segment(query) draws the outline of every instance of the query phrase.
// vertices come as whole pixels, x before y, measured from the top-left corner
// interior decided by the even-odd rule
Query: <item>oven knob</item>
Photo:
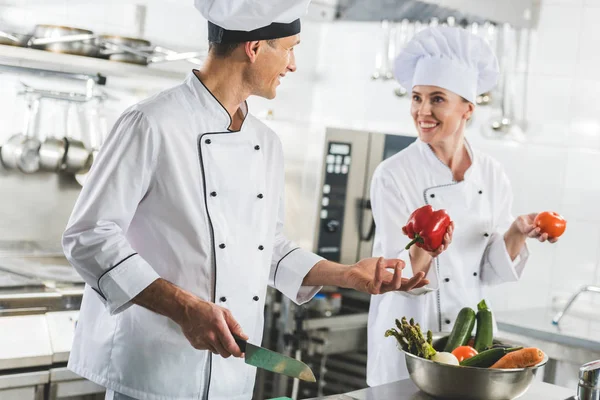
[[[340,226],[340,222],[337,220],[330,220],[326,223],[325,227],[326,231],[332,233],[337,232]]]

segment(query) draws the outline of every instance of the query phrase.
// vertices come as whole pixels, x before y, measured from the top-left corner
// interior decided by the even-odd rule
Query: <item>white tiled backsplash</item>
[[[495,111],[480,106],[467,135],[474,145],[491,154],[503,163],[512,182],[515,198],[514,215],[545,210],[555,210],[565,215],[569,222],[565,237],[556,245],[530,243],[532,257],[520,282],[491,289],[491,298],[496,309],[513,309],[550,304],[554,296],[567,296],[582,284],[600,284],[599,254],[600,234],[600,180],[596,176],[600,168],[600,79],[598,75],[600,36],[596,21],[600,20],[600,0],[544,0],[541,4],[538,28],[533,32],[527,97],[514,102],[526,107],[525,144],[486,138],[483,133],[490,134],[489,123]],[[276,100],[250,99],[251,111],[263,118],[271,108],[275,121],[279,120],[285,147],[295,145],[293,140],[286,142],[286,120],[293,127],[288,131],[304,135],[303,140],[321,140],[325,125],[393,133],[415,134],[408,111],[410,99],[394,97],[395,82],[371,81],[376,53],[380,45],[380,26],[376,23],[327,23],[305,22],[303,40],[297,51],[298,72],[285,77]],[[36,23],[72,24],[106,33],[135,35],[138,28],[135,23],[136,7],[115,2],[102,3],[79,0],[52,1],[53,6],[44,6],[42,1],[23,1],[24,8],[16,6],[15,0],[4,6],[0,0],[0,23],[28,29]],[[183,49],[198,49],[206,46],[206,25],[189,1],[150,2],[145,34],[148,39]],[[0,74],[0,141],[17,132],[22,124],[22,103],[15,101],[16,79]],[[120,101],[110,103],[109,123],[113,122],[123,109],[147,94],[120,93]],[[581,302],[599,304],[598,300],[588,297]],[[316,207],[306,212],[310,218],[316,211]],[[300,243],[311,243],[306,238],[298,237]],[[303,124],[310,124],[310,129],[297,129]]]

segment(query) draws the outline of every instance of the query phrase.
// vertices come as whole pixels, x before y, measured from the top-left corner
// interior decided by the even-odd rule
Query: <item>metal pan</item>
[[[27,35],[0,31],[0,45],[5,45],[22,47],[26,47],[28,42],[32,35]]]
[[[98,37],[98,41],[104,50],[102,52],[109,60],[114,61],[123,62],[142,65],[148,65],[148,59],[154,52],[151,42],[143,39],[112,35],[102,35]]]
[[[53,52],[87,56],[95,57],[99,54],[99,49],[92,31],[71,27],[55,25],[36,25],[32,37],[29,43],[31,47]]]

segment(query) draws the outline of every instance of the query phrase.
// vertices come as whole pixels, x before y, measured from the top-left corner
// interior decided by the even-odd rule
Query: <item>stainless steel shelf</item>
[[[120,85],[143,88],[165,87],[183,79],[191,69],[191,65],[184,61],[146,66],[131,64],[75,55],[55,53],[43,50],[4,45],[0,45],[0,65],[23,68],[25,72],[30,73],[32,69],[40,70],[42,76],[44,71],[51,71],[70,74],[95,76],[99,75],[107,77],[109,86],[112,78],[116,78]]]

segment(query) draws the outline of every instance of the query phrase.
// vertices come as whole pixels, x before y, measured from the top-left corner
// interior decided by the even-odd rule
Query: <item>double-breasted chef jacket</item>
[[[376,226],[373,255],[394,258],[400,257],[407,263],[402,277],[411,277],[413,273],[408,252],[400,254],[410,239],[402,234],[402,229],[413,210],[428,204],[435,209],[445,209],[455,224],[452,242],[448,249],[432,261],[427,277],[431,281],[428,286],[408,292],[392,292],[371,297],[368,325],[368,354],[367,383],[372,386],[407,378],[408,374],[403,354],[396,348],[396,339],[384,337],[385,331],[395,326],[394,321],[403,317],[412,318],[421,325],[422,331],[451,332],[459,310],[467,306],[476,310],[484,295],[483,286],[515,281],[520,278],[529,254],[526,245],[514,261],[510,258],[504,240],[504,233],[514,220],[511,211],[513,197],[510,183],[501,165],[489,156],[466,145],[472,162],[462,181],[455,181],[451,171],[435,154],[429,145],[418,139],[408,147],[380,164],[374,174],[371,187],[372,209]]]
[[[160,277],[206,300],[230,310],[252,343],[261,344],[265,295],[268,284],[299,304],[308,301],[321,288],[301,286],[306,273],[322,258],[299,248],[283,235],[284,205],[284,174],[282,146],[276,134],[249,113],[246,104],[241,105],[246,117],[240,131],[228,131],[231,119],[227,111],[192,72],[183,83],[129,108],[118,120],[102,148],[78,199],[63,237],[63,248],[68,259],[86,281],[86,286],[68,367],[77,374],[112,390],[136,398],[155,400],[246,400],[252,397],[256,369],[235,358],[226,358],[193,348],[172,320],[131,303],[131,299]]]

